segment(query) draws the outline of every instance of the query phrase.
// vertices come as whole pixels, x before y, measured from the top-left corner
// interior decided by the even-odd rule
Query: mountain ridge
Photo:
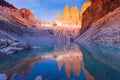
[[[12,8],[17,9],[17,8],[13,6],[13,5],[9,3],[5,0],[0,0],[0,6]]]

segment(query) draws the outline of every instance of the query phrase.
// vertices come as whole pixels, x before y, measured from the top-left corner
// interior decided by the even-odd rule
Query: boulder
[[[0,74],[0,80],[7,80],[7,75],[5,74]]]

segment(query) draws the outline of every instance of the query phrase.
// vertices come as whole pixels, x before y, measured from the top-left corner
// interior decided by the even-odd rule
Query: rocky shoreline
[[[26,43],[18,41],[12,40],[7,38],[3,38],[1,39],[0,37],[0,56],[4,55],[8,55],[12,54],[25,50],[30,49],[30,46]]]
[[[5,74],[0,74],[0,80],[14,80],[14,77],[17,75],[15,74],[10,78],[12,79],[8,79],[8,76]],[[33,80],[42,80],[42,76],[38,76]]]

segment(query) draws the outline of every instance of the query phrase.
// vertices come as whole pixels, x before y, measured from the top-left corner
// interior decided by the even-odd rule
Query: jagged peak
[[[79,19],[80,19],[79,16],[79,11],[77,6],[73,6],[75,7],[72,7],[71,14],[71,18],[73,22],[74,20],[74,23],[78,23]]]
[[[79,11],[77,6],[73,6],[71,10],[70,9],[68,5],[66,5],[64,9],[64,16],[62,17],[60,13],[61,12],[58,12],[57,17],[57,21],[60,21],[64,23],[65,22],[69,24],[73,24],[71,25],[78,24],[80,20],[80,18]]]
[[[21,16],[24,18],[26,18],[30,20],[35,20],[34,14],[29,10],[29,9],[23,8],[20,10],[23,15]]]
[[[68,5],[66,5],[64,9],[64,19],[68,19],[69,21],[70,17],[70,10]]]
[[[58,12],[57,16],[57,20],[62,20],[64,18],[62,17],[60,12]]]
[[[65,7],[65,9],[69,9],[68,3]]]
[[[77,6],[73,6],[75,7],[72,7],[71,14],[71,16],[79,16],[79,11]]]

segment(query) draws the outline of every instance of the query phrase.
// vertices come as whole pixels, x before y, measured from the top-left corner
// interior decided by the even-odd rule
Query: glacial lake
[[[35,80],[36,77],[41,76],[42,80],[120,80],[120,49],[116,48],[107,47],[101,46],[94,44],[82,45],[84,44],[78,45],[74,43],[72,43],[68,45],[57,45],[46,47],[42,49],[34,49],[23,51],[19,53],[13,55],[3,56],[5,57],[0,57],[0,73],[6,73],[10,79],[12,75],[13,76],[12,79],[15,80]]]

